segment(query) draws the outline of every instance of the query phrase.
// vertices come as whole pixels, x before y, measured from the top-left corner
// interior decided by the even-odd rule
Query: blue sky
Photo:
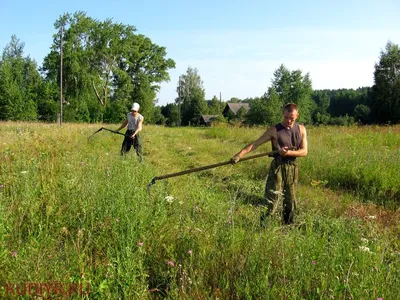
[[[14,33],[25,45],[25,55],[29,55],[41,65],[44,57],[48,54],[55,30],[53,24],[60,15],[67,12],[85,11],[88,16],[101,20],[111,18],[116,22],[134,25],[140,34],[148,36],[154,43],[167,48],[168,56],[176,61],[176,68],[170,71],[171,82],[162,84],[158,96],[160,105],[173,102],[176,97],[176,87],[179,75],[184,74],[189,66],[197,69],[203,81],[207,100],[222,93],[222,99],[227,100],[233,97],[243,98],[261,96],[270,86],[274,70],[283,64],[291,70],[300,69],[304,74],[309,72],[315,89],[355,88],[372,85],[374,64],[378,61],[380,52],[389,40],[400,45],[400,0],[363,1],[357,0],[312,0],[304,1],[284,0],[278,1],[262,0],[167,0],[51,1],[22,1],[0,0],[0,48],[4,49]]]

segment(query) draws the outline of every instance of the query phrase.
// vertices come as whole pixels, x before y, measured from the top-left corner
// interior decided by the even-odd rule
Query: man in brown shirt
[[[299,115],[299,110],[296,104],[290,103],[284,107],[283,114],[283,121],[280,123],[267,129],[258,139],[248,144],[240,151],[231,158],[232,163],[237,163],[243,156],[252,151],[265,142],[271,141],[273,151],[278,149],[278,153],[271,163],[266,182],[265,194],[264,195],[266,209],[261,216],[261,223],[264,223],[266,217],[276,212],[279,196],[283,194],[283,219],[285,224],[292,224],[296,207],[296,197],[295,193],[298,180],[298,165],[296,159],[298,157],[306,157],[308,150],[306,127],[295,122]]]

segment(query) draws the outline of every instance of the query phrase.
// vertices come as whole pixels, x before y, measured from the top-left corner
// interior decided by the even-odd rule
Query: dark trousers
[[[289,224],[293,223],[296,206],[296,193],[295,193],[298,181],[298,167],[297,162],[282,162],[279,158],[275,158],[271,163],[270,169],[267,178],[264,199],[267,211],[262,214],[261,219],[262,223],[266,217],[276,212],[279,200],[282,196],[283,200],[283,220],[285,224]]]
[[[136,151],[136,153],[139,157],[140,161],[143,161],[142,147],[141,138],[139,134],[136,135],[134,139],[130,138],[130,137],[133,133],[133,131],[131,130],[127,130],[125,134],[127,135],[129,135],[124,138],[121,149],[121,155],[123,155],[129,152],[132,146],[133,146]]]

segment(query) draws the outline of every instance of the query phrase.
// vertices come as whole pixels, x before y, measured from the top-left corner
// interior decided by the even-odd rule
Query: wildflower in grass
[[[111,173],[110,167],[107,167],[106,170],[106,176],[109,177],[110,177]]]
[[[61,232],[61,234],[65,236],[69,235],[69,231],[68,231],[67,227],[63,226],[65,227],[62,227]]]
[[[368,219],[372,220],[376,219],[376,216],[370,215],[372,216],[367,216]]]
[[[316,261],[312,261],[312,263],[311,261],[312,265],[316,265]]]
[[[361,238],[361,241],[364,243],[368,243],[368,239],[364,238]]]
[[[6,186],[2,184],[1,183],[0,188],[4,188]]]
[[[311,182],[311,185],[315,187],[316,186],[323,185],[325,185],[329,182],[326,180],[321,180],[323,181],[319,180],[314,180],[314,178]]]
[[[175,265],[173,261],[168,261],[167,265],[168,263],[168,266],[174,267]]]
[[[17,252],[13,251],[15,252],[12,252],[11,256],[12,254],[12,258],[13,257],[17,258],[18,256]]]
[[[364,246],[359,246],[359,249],[364,252],[370,252],[370,249],[368,247]]]
[[[119,217],[118,219],[117,217],[116,222],[119,223],[120,221]]]
[[[188,250],[187,254],[188,253],[190,255],[192,255],[193,251],[192,250]]]
[[[21,171],[21,174],[26,174],[28,172],[24,170],[25,171]]]
[[[383,300],[383,298],[377,298],[377,300]]]
[[[172,203],[173,203],[174,198],[171,196],[166,196],[165,199],[167,202],[171,204]]]
[[[144,244],[145,243],[141,242],[136,243],[141,247],[144,245]]]
[[[318,186],[321,182],[322,181],[312,179],[311,184],[313,186]]]

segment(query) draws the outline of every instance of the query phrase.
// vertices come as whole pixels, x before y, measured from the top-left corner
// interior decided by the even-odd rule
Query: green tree
[[[359,104],[355,107],[354,112],[354,116],[355,120],[359,121],[363,123],[369,123],[370,121],[370,115],[371,111],[369,107],[363,104]]]
[[[313,123],[317,125],[325,125],[329,123],[331,119],[329,114],[325,113],[320,113],[318,110],[313,116]]]
[[[141,112],[146,116],[146,122],[152,121],[154,114],[155,96],[160,87],[160,83],[169,80],[168,70],[175,67],[175,61],[166,58],[166,49],[151,42],[150,38],[137,34],[134,26],[115,23],[108,19],[104,21],[99,21],[89,17],[83,12],[77,12],[73,14],[65,14],[56,21],[55,26],[57,33],[55,34],[51,52],[44,60],[43,70],[47,80],[59,83],[61,36],[61,29],[63,29],[63,89],[66,100],[72,104],[66,108],[66,116],[72,120],[86,120],[88,115],[91,121],[99,121],[103,118],[109,120],[120,115],[120,111],[116,114],[108,110],[109,103],[117,101],[122,103],[111,106],[120,110],[125,107],[127,111],[132,102],[138,102],[142,108]]]
[[[313,118],[313,122],[320,124],[325,124],[326,121],[331,122],[329,118],[343,117],[347,115],[350,116],[354,116],[355,108],[358,105],[363,105],[370,106],[372,97],[371,88],[369,87],[363,87],[356,89],[346,89],[324,90],[313,90],[312,97],[314,101],[314,106],[312,114]]]
[[[313,99],[316,105],[315,110],[313,111],[323,114],[327,113],[329,109],[330,105],[330,98],[327,92],[317,92],[312,94],[313,98]]]
[[[236,120],[236,114],[231,110],[229,110],[226,115],[226,120],[227,118],[228,122],[230,122],[234,120]]]
[[[330,107],[330,99],[329,94],[325,91],[313,91],[312,96],[314,103],[314,107],[312,113],[312,119],[313,123],[318,124],[326,124],[330,121],[330,116],[328,112]]]
[[[154,109],[156,102],[156,95],[160,88],[160,84],[164,81],[170,81],[168,70],[175,67],[175,62],[171,59],[166,59],[165,56],[167,55],[166,48],[157,45],[151,42],[151,40],[143,35],[137,35],[135,39],[133,47],[128,51],[127,56],[128,68],[127,72],[132,80],[133,86],[132,101],[138,102],[141,106],[141,113],[146,116],[146,122],[153,122],[152,117],[154,114]],[[136,95],[141,95],[137,99]]]
[[[229,101],[229,102],[234,103],[239,103],[242,101],[240,99],[236,97],[232,97]]]
[[[250,109],[246,117],[246,122],[253,125],[257,124],[260,125],[274,125],[282,121],[282,111],[284,106],[283,102],[273,87],[270,87],[267,92],[260,98],[256,98],[253,100],[249,101]]]
[[[247,113],[246,109],[244,107],[240,107],[236,114],[236,119],[239,120],[244,120]]]
[[[161,113],[162,113],[166,120],[165,124],[168,126],[179,126],[180,119],[179,110],[178,104],[172,103],[170,103],[165,106],[161,107]]]
[[[29,57],[23,57],[24,44],[14,34],[10,42],[4,49],[0,63],[0,120],[33,120],[37,119],[37,102],[38,94],[42,86],[43,81],[37,69],[36,62]]]
[[[104,122],[111,123],[116,123],[120,122],[126,118],[126,116],[127,112],[130,107],[128,108],[129,104],[124,102],[125,101],[110,101],[110,105],[108,105],[105,111],[104,118]]]
[[[214,95],[211,101],[211,105],[209,107],[209,114],[214,115],[222,115],[222,109],[221,101]]]
[[[203,83],[199,74],[196,68],[188,67],[186,74],[181,75],[179,80],[177,89],[178,93],[178,98],[181,103],[181,108],[182,124],[185,125],[191,124],[194,125],[198,125],[201,115],[207,113],[207,104],[205,100],[205,91],[203,87]]]
[[[56,98],[59,94],[58,87],[54,82],[43,81],[37,95],[37,109],[38,119],[42,121],[50,122],[54,122],[57,120],[59,109],[59,99]],[[57,99],[57,101],[54,100]]]
[[[268,93],[264,96],[265,101],[266,99],[266,108],[264,124],[274,125],[282,121],[282,117],[283,109],[285,103],[284,102],[279,96],[275,89],[272,87],[268,89]]]
[[[375,83],[373,87],[373,101],[371,107],[371,111],[376,121],[380,123],[388,123],[386,122],[397,123],[400,121],[400,53],[399,46],[389,41],[386,45],[385,51],[381,51],[379,63],[375,64],[374,79]]]
[[[311,79],[309,73],[308,73],[303,76],[301,70],[290,71],[282,64],[274,73],[274,78],[272,81],[272,86],[279,97],[280,101],[285,104],[290,103],[294,103],[298,105],[300,110],[300,114],[299,121],[307,123],[311,122],[311,115],[313,106],[313,102],[311,97],[312,89],[312,84]]]
[[[266,117],[268,115],[268,111],[266,97],[261,97],[263,98],[256,98],[252,100],[249,104],[250,108],[246,116],[245,121],[247,124],[254,125],[267,125],[268,121]]]
[[[161,125],[165,125],[166,123],[166,119],[162,113],[162,111],[161,107],[157,106],[154,108],[154,112],[153,119],[154,124]]]
[[[141,108],[140,109],[140,113],[144,115],[146,119],[146,123],[154,123],[154,115],[156,90],[151,87],[147,77],[143,74],[139,74],[134,81],[134,88],[132,94],[132,99],[140,104]]]

